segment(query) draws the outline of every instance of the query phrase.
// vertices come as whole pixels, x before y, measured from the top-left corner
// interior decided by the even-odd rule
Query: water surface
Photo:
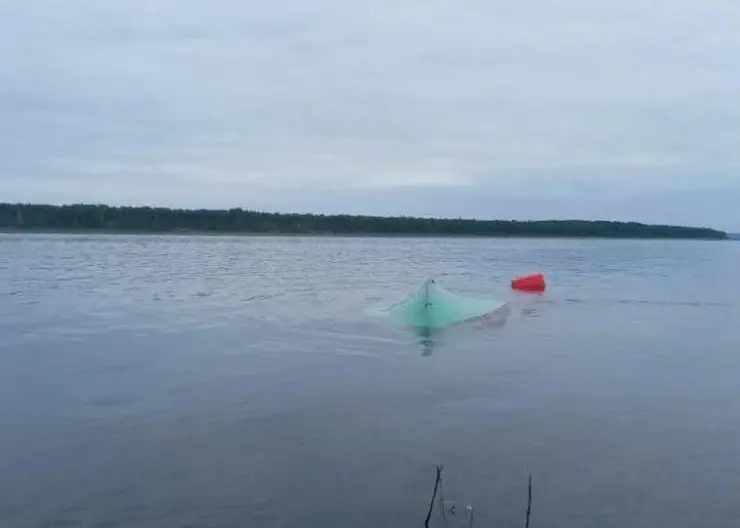
[[[422,526],[437,464],[445,464],[444,497],[474,506],[476,526],[520,526],[524,519],[527,473],[534,474],[533,527],[707,527],[735,525],[740,517],[740,313],[739,246],[736,242],[309,238],[250,237],[1,235],[0,240],[0,525],[18,527],[69,526]],[[468,325],[425,338],[382,318],[376,311],[409,293],[430,276],[456,292],[509,301],[510,317],[497,326]],[[545,271],[552,287],[542,296],[514,294],[507,285],[514,274]]]

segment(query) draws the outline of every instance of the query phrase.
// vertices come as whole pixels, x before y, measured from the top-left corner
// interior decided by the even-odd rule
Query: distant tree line
[[[0,203],[0,230],[142,232],[203,232],[277,234],[409,235],[520,237],[570,237],[727,239],[727,234],[721,231],[705,228],[643,224],[630,222],[567,220],[529,221],[450,219],[340,215],[290,214],[268,213],[239,209],[217,210],[192,210],[145,207],[117,207],[83,204],[62,206]]]

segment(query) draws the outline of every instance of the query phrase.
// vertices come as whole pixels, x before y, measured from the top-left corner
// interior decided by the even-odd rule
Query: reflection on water
[[[470,330],[477,329],[484,329],[492,330],[501,329],[505,327],[511,314],[511,305],[507,303],[500,308],[481,317],[466,321],[444,327],[420,326],[411,328],[415,333],[422,348],[422,356],[427,357],[432,356],[436,345],[437,345],[447,329],[454,328],[458,331],[466,328]]]
[[[422,355],[425,357],[431,356],[434,350],[435,340],[443,330],[442,328],[431,327],[427,326],[420,327],[413,327],[414,332],[415,331],[423,350]]]

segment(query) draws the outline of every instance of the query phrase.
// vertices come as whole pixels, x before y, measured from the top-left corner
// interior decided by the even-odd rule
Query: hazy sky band
[[[519,218],[601,218],[704,225],[740,231],[740,107],[740,3],[674,0],[669,2],[569,1],[399,1],[389,5],[375,2],[284,1],[106,0],[39,1],[5,0],[0,7],[0,134],[0,198],[13,201],[95,202],[311,211]]]

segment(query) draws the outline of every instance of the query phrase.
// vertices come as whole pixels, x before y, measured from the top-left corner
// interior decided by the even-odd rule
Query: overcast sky
[[[96,202],[197,207],[242,207],[268,210],[520,218],[600,218],[703,225],[740,231],[740,2],[729,0],[517,0],[396,0],[387,3],[366,0],[1,0],[0,11],[0,201]]]

